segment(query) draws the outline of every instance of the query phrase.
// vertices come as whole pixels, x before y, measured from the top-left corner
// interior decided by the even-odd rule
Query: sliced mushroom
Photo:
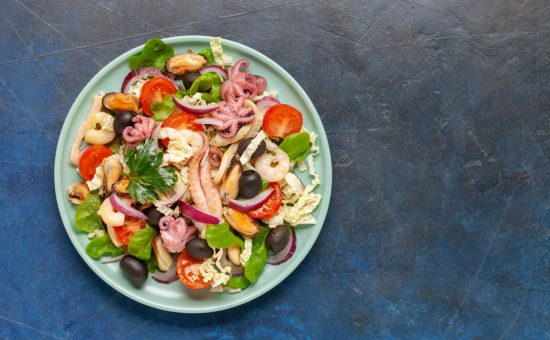
[[[227,253],[229,259],[235,266],[239,266],[241,265],[240,256],[241,251],[239,245],[233,245],[229,247]]]
[[[117,195],[122,196],[128,196],[129,194],[128,190],[128,186],[130,182],[129,178],[125,177],[123,177],[114,183],[111,188]]]
[[[241,175],[242,171],[240,165],[236,164],[226,175],[222,183],[220,190],[220,195],[224,203],[227,203],[229,199],[233,199],[237,198],[238,194],[239,184],[239,179]]]
[[[75,184],[68,188],[67,195],[70,202],[78,205],[82,203],[85,199],[89,193],[90,191],[88,187],[85,182],[80,182]]]
[[[123,168],[121,163],[117,159],[113,157],[109,157],[105,159],[103,165],[104,183],[107,193],[111,193],[114,184],[120,179],[122,172]]]
[[[152,245],[158,264],[160,271],[168,271],[173,263],[173,257],[164,245],[160,236],[156,235],[153,239]]]
[[[207,60],[203,55],[196,54],[189,52],[184,53],[175,55],[167,61],[165,66],[167,71],[173,74],[180,75],[184,75],[191,72],[195,72],[199,70],[202,66],[206,65]]]

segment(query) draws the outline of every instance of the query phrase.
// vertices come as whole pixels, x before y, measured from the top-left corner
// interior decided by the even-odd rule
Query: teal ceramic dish
[[[207,290],[193,291],[186,289],[179,281],[169,285],[161,284],[149,278],[141,288],[137,289],[124,277],[117,264],[104,264],[89,257],[85,252],[85,247],[89,241],[86,234],[78,232],[74,226],[75,207],[66,198],[66,191],[69,186],[81,180],[75,167],[70,165],[69,158],[71,145],[80,124],[85,119],[92,102],[92,96],[100,92],[119,91],[124,76],[130,71],[127,61],[128,57],[140,51],[143,46],[136,47],[115,59],[96,74],[81,92],[72,106],[63,125],[57,146],[54,173],[56,198],[60,214],[68,236],[79,254],[92,270],[105,282],[121,293],[136,301],[152,307],[164,310],[183,313],[203,313],[224,310],[243,304],[256,298],[272,289],[294,271],[311,249],[320,232],[328,210],[332,183],[332,170],[329,146],[323,126],[315,107],[299,84],[282,68],[271,59],[247,46],[223,39],[224,51],[236,60],[246,57],[250,62],[249,72],[261,75],[267,79],[269,90],[276,89],[282,102],[295,106],[303,113],[304,127],[319,134],[318,143],[322,151],[314,160],[322,184],[315,190],[322,195],[322,201],[315,211],[316,225],[300,226],[296,229],[297,243],[296,252],[290,260],[278,266],[266,265],[258,281],[247,289],[237,294],[221,293],[211,293]],[[163,39],[174,47],[177,53],[191,49],[195,51],[203,49],[209,44],[211,37],[203,36],[185,36]],[[296,172],[308,184],[311,180],[309,174]]]

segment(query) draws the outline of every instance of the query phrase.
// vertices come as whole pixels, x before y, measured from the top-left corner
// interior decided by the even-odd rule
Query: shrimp
[[[271,148],[270,152],[265,153],[257,159],[254,166],[256,170],[264,180],[271,182],[277,182],[281,180],[289,173],[290,169],[290,161],[288,155],[281,149],[275,146]]]
[[[201,134],[187,129],[178,130],[171,128],[162,128],[159,133],[158,137],[162,139],[166,137],[170,139],[166,153],[164,155],[164,159],[165,163],[173,165],[179,168],[183,167],[194,155],[198,155],[204,147],[204,143]]]

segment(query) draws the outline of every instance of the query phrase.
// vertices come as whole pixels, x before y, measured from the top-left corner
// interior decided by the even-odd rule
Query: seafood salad
[[[83,180],[67,188],[67,198],[76,205],[75,228],[89,236],[86,252],[91,258],[107,263],[117,263],[122,272],[135,287],[140,288],[149,277],[163,284],[180,282],[189,289],[209,289],[213,292],[237,293],[255,283],[266,265],[281,265],[291,258],[296,248],[296,226],[316,223],[313,213],[322,197],[313,190],[321,184],[314,165],[314,158],[320,151],[316,143],[317,134],[303,127],[302,113],[279,97],[263,76],[247,72],[249,60],[235,60],[224,52],[220,38],[214,38],[203,50],[178,53],[161,39],[155,38],[148,41],[141,51],[128,59],[130,71],[121,82],[120,92],[99,93],[92,98],[89,112],[76,133],[69,159]],[[296,171],[309,172],[310,183],[304,183],[296,175]]]

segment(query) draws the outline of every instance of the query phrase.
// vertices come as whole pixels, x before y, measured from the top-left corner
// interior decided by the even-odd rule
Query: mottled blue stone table
[[[550,4],[548,0],[468,0],[218,1],[0,0],[0,204],[3,218],[0,227],[0,338],[79,338],[112,337],[209,338],[433,338],[550,338]],[[292,74],[311,97],[321,115],[329,137],[333,157],[334,187],[329,213],[321,235],[308,257],[288,279],[263,297],[232,310],[205,315],[174,314],[145,307],[121,295],[98,278],[77,255],[62,226],[54,198],[53,163],[57,137],[69,107],[87,81],[111,59],[154,36],[164,37],[191,34],[213,35],[239,41],[270,56]]]

